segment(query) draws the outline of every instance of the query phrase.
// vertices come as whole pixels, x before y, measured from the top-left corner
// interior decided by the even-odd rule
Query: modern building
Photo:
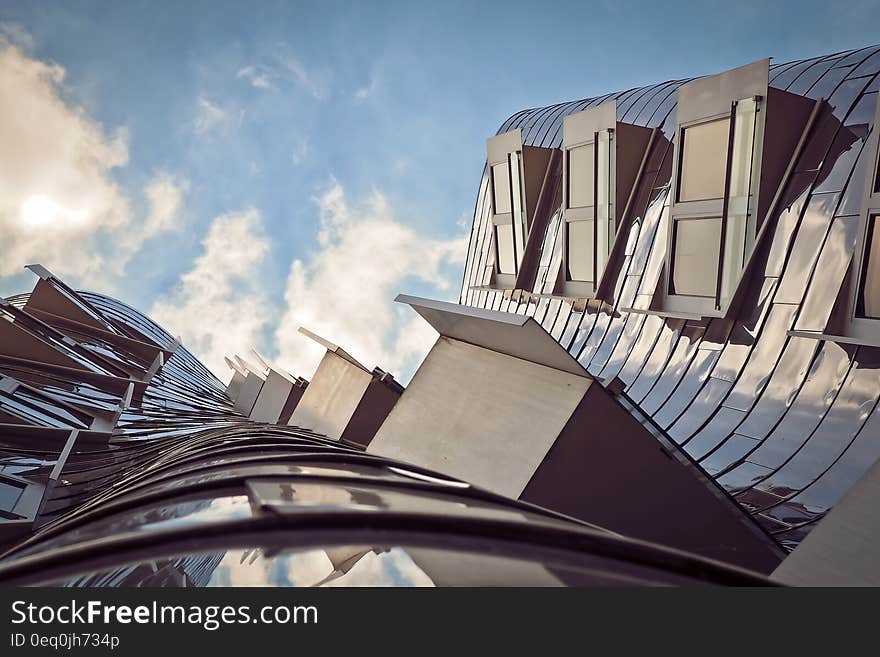
[[[880,213],[880,159],[877,134],[880,45],[786,64],[761,60],[704,78],[674,81],[516,113],[487,142],[459,304],[399,295],[437,331],[438,340],[405,389],[380,367],[370,369],[337,345],[301,328],[327,352],[309,381],[254,353],[227,359],[233,375],[226,387],[163,329],[130,307],[101,295],[74,291],[39,265],[35,290],[0,302],[0,434],[0,584],[136,585],[289,584],[504,585],[700,583],[880,584],[880,521],[875,511],[880,474],[880,240],[873,230]]]
[[[779,65],[765,60],[697,80],[673,81],[586,100],[523,111],[511,116],[488,143],[488,163],[479,189],[460,304],[532,317],[628,410],[703,473],[786,553],[797,548],[835,505],[868,488],[880,450],[880,308],[880,239],[874,227],[880,214],[880,171],[877,130],[880,49],[872,47]],[[542,186],[515,183],[527,201],[512,205],[512,237],[506,223],[503,176],[533,180],[528,153],[536,148],[553,152]],[[876,562],[876,548],[867,549],[863,538],[878,526],[851,512],[830,542],[859,542],[862,562]],[[812,575],[795,578],[802,582],[843,582],[840,570],[829,580],[822,571],[832,562],[826,549],[825,558],[811,561]],[[877,569],[845,581],[880,583]]]

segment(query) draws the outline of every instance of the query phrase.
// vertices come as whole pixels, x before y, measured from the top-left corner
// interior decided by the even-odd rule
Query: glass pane
[[[756,230],[754,218],[755,185],[760,174],[760,155],[763,138],[758,117],[760,109],[758,102],[753,97],[736,102],[735,119],[731,158],[731,172],[728,205],[728,219],[725,237],[721,295],[725,303],[734,293],[746,260],[753,247]]]
[[[594,248],[593,221],[576,221],[567,223],[567,244],[568,280],[594,282],[593,268]]]
[[[880,232],[877,225],[879,215],[875,215],[869,218],[868,232],[866,241],[864,274],[862,284],[862,289],[859,296],[859,315],[863,317],[880,319]]]
[[[877,170],[875,176],[875,180],[873,192],[876,193],[880,193],[880,157],[878,157]]]
[[[745,99],[736,103],[735,118],[731,163],[731,178],[729,196],[734,197],[748,197],[751,191],[752,169],[755,138],[756,121],[758,112],[758,103],[753,99]]]
[[[746,245],[747,217],[741,214],[728,216],[727,229],[725,233],[724,250],[724,264],[722,272],[722,281],[721,296],[724,301],[728,300],[734,293],[744,266],[746,255]]]
[[[498,265],[498,272],[505,274],[515,274],[515,267],[513,241],[513,232],[511,224],[496,225],[496,237]]]
[[[721,217],[679,220],[675,224],[673,275],[673,293],[693,296],[715,297],[716,291],[717,273],[721,234]]]
[[[507,162],[503,162],[492,166],[492,175],[494,195],[494,205],[496,214],[505,214],[511,212],[510,187],[509,170]]]
[[[0,510],[10,512],[13,510],[19,499],[23,490],[23,486],[0,480]]]
[[[516,152],[508,154],[510,169],[513,173],[510,178],[513,219],[515,230],[516,245],[518,252],[522,253],[528,232],[528,226],[526,221],[525,202],[523,191],[522,178],[521,153]]]
[[[723,198],[730,118],[724,118],[696,125],[684,130],[681,170],[681,180],[679,186],[679,201],[686,201]]]
[[[600,276],[606,265],[608,255],[613,244],[616,231],[614,202],[615,188],[615,168],[614,135],[612,131],[605,130],[598,134],[597,168],[596,181],[597,196],[596,217],[597,222],[596,237],[596,275]]]
[[[568,172],[569,178],[568,185],[569,203],[568,207],[572,208],[581,207],[588,207],[594,205],[594,189],[595,181],[594,168],[595,164],[594,157],[594,144],[588,144],[568,150]]]

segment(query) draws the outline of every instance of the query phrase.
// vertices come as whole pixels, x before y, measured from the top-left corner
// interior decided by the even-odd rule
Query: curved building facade
[[[520,111],[504,122],[489,143],[487,165],[479,186],[460,304],[532,317],[596,379],[614,391],[742,507],[768,536],[787,550],[793,550],[880,457],[880,356],[875,303],[880,283],[875,272],[880,253],[874,228],[880,191],[877,138],[880,49],[876,46],[782,64],[763,62],[699,80],[676,80],[583,100]],[[524,235],[517,234],[517,207],[511,232],[495,179],[520,166]],[[547,153],[530,191],[529,151]],[[617,164],[608,165],[604,134],[617,140]],[[596,188],[579,193],[573,176],[582,174],[596,180]],[[492,149],[512,134],[517,142],[497,155]],[[617,187],[603,203],[601,194],[616,182]],[[518,163],[503,156],[519,152]]]
[[[187,585],[767,584],[766,574],[786,583],[880,583],[875,557],[880,531],[875,502],[880,488],[880,164],[880,46],[783,64],[763,60],[703,78],[679,80],[516,113],[487,142],[459,304],[401,296],[440,336],[405,390],[384,369],[366,367],[338,345],[300,328],[327,351],[311,380],[291,375],[258,355],[229,358],[232,380],[225,386],[176,340],[144,315],[109,297],[73,290],[37,264],[34,292],[0,301],[0,577],[0,584]]]

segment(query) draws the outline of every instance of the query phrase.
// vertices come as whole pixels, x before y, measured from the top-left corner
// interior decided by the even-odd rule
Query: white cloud
[[[32,52],[34,47],[34,40],[24,27],[19,24],[5,22],[0,24],[0,43],[4,43],[16,46],[26,52]]]
[[[303,88],[317,100],[323,100],[327,98],[329,94],[329,88],[325,74],[315,71],[309,70],[301,61],[298,57],[288,51],[283,50],[277,55],[277,60],[281,67],[283,72],[296,83]]]
[[[0,36],[0,141],[0,236],[0,276],[16,275],[25,263],[40,262],[57,274],[69,277],[71,283],[104,289],[112,288],[133,254],[149,239],[171,226],[184,186],[165,173],[148,185],[146,193],[155,211],[144,221],[134,222],[130,200],[113,179],[114,170],[128,163],[127,135],[123,129],[109,135],[82,107],[72,106],[61,97],[60,90],[66,72],[60,65],[34,60],[11,42],[7,25]],[[27,41],[22,33],[15,34],[16,42]],[[169,203],[175,189],[181,192]]]
[[[287,309],[276,330],[277,361],[295,374],[310,377],[323,352],[296,331],[302,325],[343,347],[369,367],[377,365],[404,379],[430,347],[436,335],[430,327],[407,308],[394,304],[393,299],[410,278],[430,284],[442,294],[451,284],[444,273],[445,265],[461,265],[466,251],[465,235],[446,240],[432,239],[397,221],[386,198],[376,191],[365,204],[350,205],[340,184],[335,182],[317,201],[320,213],[319,248],[304,260],[297,259],[291,265],[285,296]]]
[[[299,57],[285,44],[281,43],[274,46],[260,57],[260,63],[245,65],[236,72],[236,79],[247,81],[252,87],[263,90],[276,89],[285,85],[297,87],[317,100],[326,100],[330,94],[330,72],[325,69],[307,67]]]
[[[145,225],[145,232],[151,236],[167,231],[177,230],[180,226],[176,222],[184,195],[189,189],[188,181],[179,181],[166,172],[159,172],[147,186],[145,191],[149,204],[149,213]]]
[[[298,166],[304,163],[310,151],[310,145],[309,141],[306,137],[298,136],[294,138],[293,149],[291,155],[291,160],[294,165]]]
[[[196,114],[194,121],[194,129],[197,135],[203,136],[226,128],[229,124],[230,120],[230,116],[229,112],[205,98],[201,96],[197,102]]]
[[[253,66],[246,66],[238,71],[236,78],[248,81],[252,87],[260,89],[269,89],[274,87],[267,72],[260,70]]]
[[[355,102],[358,103],[362,102],[374,95],[378,89],[379,85],[379,81],[377,77],[373,75],[367,85],[359,88],[355,91],[354,98]]]
[[[225,379],[229,378],[222,357],[227,354],[243,353],[259,342],[260,331],[272,319],[271,308],[260,288],[258,271],[269,249],[269,242],[264,233],[260,216],[256,210],[223,215],[214,220],[203,243],[203,252],[195,261],[192,269],[181,277],[180,284],[172,294],[155,302],[149,315],[175,335],[180,335],[185,345],[192,351],[216,374]]]

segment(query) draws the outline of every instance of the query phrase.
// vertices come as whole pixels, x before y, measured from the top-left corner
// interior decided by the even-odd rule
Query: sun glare
[[[28,198],[21,206],[21,220],[28,225],[46,225],[55,223],[59,221],[81,221],[86,214],[81,211],[76,211],[63,207],[44,195],[36,195]]]

